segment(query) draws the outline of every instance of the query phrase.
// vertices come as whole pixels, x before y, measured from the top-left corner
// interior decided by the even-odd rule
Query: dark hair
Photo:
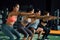
[[[29,12],[33,10],[33,9],[32,5],[31,8],[29,5],[26,11],[27,12]]]
[[[12,3],[11,5],[10,3],[9,11],[10,13],[13,9],[13,7],[15,7],[20,4],[16,3]]]
[[[47,11],[44,11],[44,15],[45,15],[50,12]]]
[[[39,12],[40,10],[39,9],[35,9],[35,13]]]

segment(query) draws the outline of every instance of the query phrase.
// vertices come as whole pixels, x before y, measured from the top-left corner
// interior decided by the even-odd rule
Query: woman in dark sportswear
[[[10,11],[6,21],[6,24],[2,24],[2,25],[1,29],[3,33],[9,37],[11,38],[8,40],[14,40],[14,36],[12,35],[14,35],[18,38],[15,40],[20,40],[20,36],[18,32],[17,31],[13,29],[13,26],[17,19],[19,8],[19,4],[13,4],[12,6],[12,10]]]
[[[46,20],[46,18],[42,19],[41,19],[40,23],[41,21],[40,27],[44,29],[42,30],[46,33],[43,34],[42,40],[43,40],[47,39],[50,32],[50,27],[51,27],[49,23],[50,18]],[[45,11],[44,16],[50,16],[49,13],[50,12],[46,12]]]
[[[31,40],[32,32],[25,26],[29,23],[28,19],[29,20],[26,16],[22,16],[22,20],[20,21],[19,21],[18,25],[17,30],[24,35],[24,36],[23,40],[27,40],[25,39],[30,40]],[[34,13],[34,9],[27,9],[27,13],[25,14],[30,14],[30,15]],[[22,14],[23,14],[23,13],[22,12]]]

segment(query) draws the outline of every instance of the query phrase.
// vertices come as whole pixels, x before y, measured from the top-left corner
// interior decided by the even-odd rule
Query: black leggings
[[[36,30],[32,27],[27,28],[33,32],[31,33],[35,33],[34,30]]]
[[[24,37],[26,37],[30,36],[31,37],[32,36],[32,32],[26,27],[25,28],[21,25],[19,25],[17,29],[18,31],[24,35]]]
[[[43,29],[45,33],[42,38],[47,38],[47,36],[48,36],[50,32],[50,28],[46,27],[43,27]]]

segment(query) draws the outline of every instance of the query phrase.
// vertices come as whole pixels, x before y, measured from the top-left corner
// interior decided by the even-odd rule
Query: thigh
[[[34,29],[35,31],[35,29],[31,27],[27,28],[33,32],[31,33],[35,33]]]
[[[43,30],[46,31],[48,29],[45,27],[43,27]]]
[[[13,37],[13,35],[11,31],[7,28],[3,28],[2,31],[6,36]]]
[[[48,32],[50,29],[46,27],[45,27],[42,29],[46,32]]]
[[[28,34],[24,27],[20,27],[20,29],[18,31],[23,34],[26,35]]]
[[[11,31],[15,36],[20,37],[19,34],[20,33],[16,30],[12,28]]]
[[[40,28],[40,27],[36,30],[39,31],[43,31],[43,28]]]
[[[32,31],[27,28],[24,29],[26,30],[28,34],[32,34]]]

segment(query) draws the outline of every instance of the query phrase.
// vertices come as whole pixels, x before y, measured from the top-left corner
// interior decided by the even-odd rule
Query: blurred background
[[[8,11],[10,6],[12,6],[10,5],[14,3],[13,2],[19,3],[20,5],[20,10],[25,11],[28,6],[35,8],[33,9],[37,9],[37,8],[41,10],[43,16],[43,11],[47,11],[50,12],[51,15],[55,16],[60,17],[60,7],[59,3],[60,5],[60,0],[0,0],[0,28],[1,26],[1,25],[5,23],[6,21],[7,16],[9,11]],[[56,29],[59,33],[60,31],[60,20],[58,19],[56,20],[52,20],[51,23],[51,27],[52,25],[51,29],[55,31],[54,34],[56,31]],[[50,40],[60,40],[60,35],[59,37],[60,34],[58,33],[57,32],[58,36],[56,34],[54,35],[49,35]],[[8,40],[9,38],[2,33],[1,28],[0,29],[0,40],[5,39],[3,40]],[[37,35],[35,33],[33,40],[36,40],[37,39]],[[22,34],[21,37],[22,39]]]
[[[20,4],[20,9],[22,10],[26,10],[27,6],[33,6],[34,9],[38,8],[39,9],[43,12],[43,11],[47,11],[51,13],[51,15],[53,15],[59,17],[60,17],[60,7],[59,3],[60,5],[60,0],[0,0],[0,27],[3,22],[4,24],[6,20],[5,20],[8,14],[8,9],[11,3],[12,4],[14,2],[16,2]],[[52,20],[52,24],[50,25],[52,25],[52,29],[56,30],[60,30],[60,20],[58,19],[56,20]]]

